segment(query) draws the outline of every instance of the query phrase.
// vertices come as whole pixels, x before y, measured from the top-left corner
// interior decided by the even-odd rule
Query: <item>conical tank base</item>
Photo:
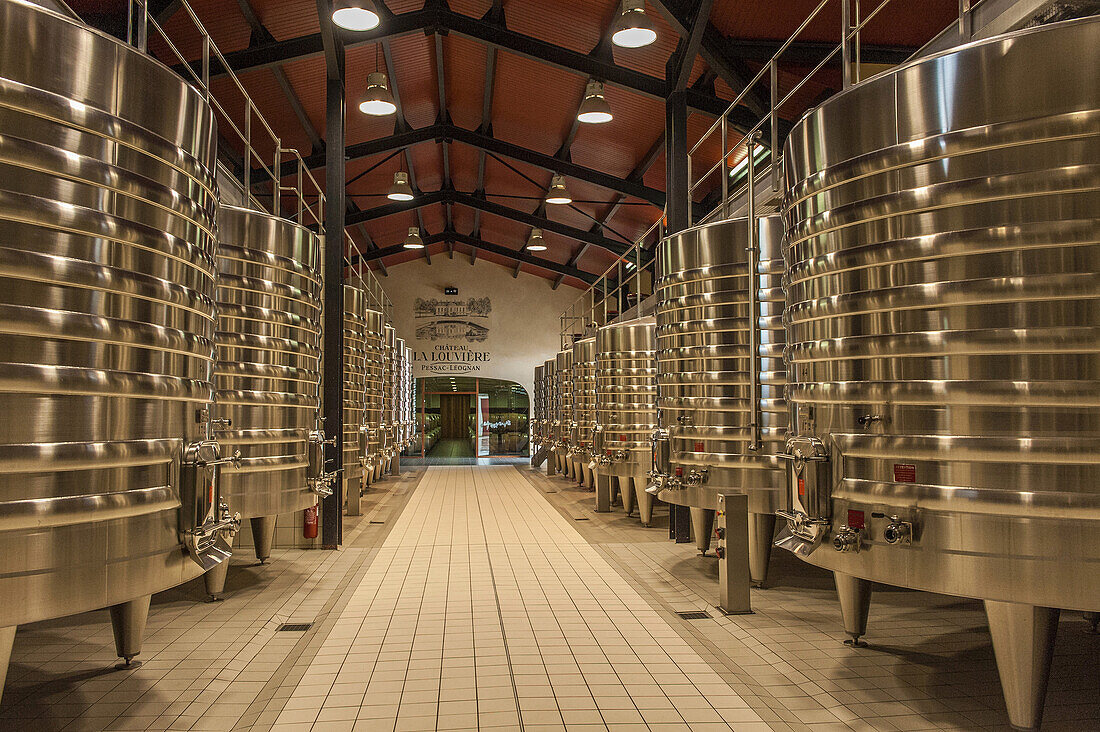
[[[127,666],[141,651],[150,605],[151,595],[146,595],[130,601],[111,606],[109,610],[115,642],[117,655],[125,660]]]
[[[265,563],[270,558],[275,530],[276,522],[276,515],[250,518],[250,521],[256,555],[261,564]]]
[[[750,577],[753,584],[759,587],[766,583],[773,544],[773,540],[776,521],[776,515],[772,513],[748,513],[748,554]]]
[[[351,516],[357,516],[361,515],[361,508],[360,504],[361,498],[360,479],[345,479],[344,484],[344,493],[346,501],[346,515]]]
[[[1038,730],[1041,723],[1060,610],[1005,602],[985,601],[985,606],[1010,723],[1017,730]]]
[[[647,483],[647,479],[643,478],[634,478],[633,480],[641,524],[646,527],[650,526],[652,522],[652,517],[654,496],[646,491]]]
[[[712,539],[715,514],[714,510],[690,507],[690,517],[694,539],[701,554],[705,555],[708,551],[710,547]]]
[[[10,626],[8,627],[0,628],[0,701],[2,703],[3,691],[14,642],[17,626]]]
[[[630,477],[621,477],[618,479],[619,491],[624,511],[628,516],[633,513],[635,506],[635,492],[633,484],[634,480]]]
[[[838,572],[834,572],[834,579],[840,603],[844,628],[850,639],[846,643],[855,646],[867,645],[859,640],[866,632],[872,589],[872,583],[867,580]]]
[[[231,557],[227,557],[207,571],[203,576],[205,588],[208,596],[208,601],[214,602],[221,600],[224,592]],[[231,549],[239,532],[231,534],[228,540],[230,549]],[[253,524],[253,532],[255,528]]]

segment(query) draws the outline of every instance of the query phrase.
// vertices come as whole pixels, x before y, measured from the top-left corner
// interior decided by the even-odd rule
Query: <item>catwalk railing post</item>
[[[342,466],[344,341],[343,332],[344,307],[343,300],[344,274],[345,184],[345,92],[343,80],[343,45],[333,32],[327,2],[319,0],[318,5],[323,34],[327,35],[326,52],[329,56],[326,77],[326,199],[324,212],[326,236],[325,245],[324,322],[324,405],[326,434],[336,437],[326,450],[331,465]],[[342,542],[343,480],[336,480],[331,494],[322,500],[322,547],[336,549]]]

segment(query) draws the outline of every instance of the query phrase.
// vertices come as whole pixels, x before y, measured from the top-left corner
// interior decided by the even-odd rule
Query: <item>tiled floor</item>
[[[231,572],[226,602],[204,604],[200,581],[155,597],[141,667],[116,671],[110,626],[103,611],[24,627],[19,633],[0,715],[0,730],[194,729],[199,730],[712,730],[1007,730],[1000,692],[980,605],[968,600],[894,590],[875,593],[867,650],[845,648],[830,577],[779,551],[773,559],[771,588],[752,592],[755,615],[725,618],[714,612],[716,560],[697,556],[693,545],[668,542],[666,512],[658,509],[652,530],[618,512],[594,514],[592,494],[517,465],[414,468],[371,489],[361,519],[347,519],[344,549],[338,552],[280,550],[264,568],[241,559]],[[1094,671],[1100,636],[1089,635],[1081,618],[1066,613],[1059,636],[1044,730],[1100,730],[1100,676]],[[684,621],[675,611],[710,609],[711,619]],[[313,623],[306,633],[277,631],[284,622]]]

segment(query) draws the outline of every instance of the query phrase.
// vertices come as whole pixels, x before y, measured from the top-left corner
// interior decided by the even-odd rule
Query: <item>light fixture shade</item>
[[[623,0],[620,11],[612,27],[612,42],[618,46],[628,48],[639,48],[653,43],[657,36],[656,28],[651,19],[646,15],[644,0]]]
[[[555,174],[552,178],[551,184],[546,201],[549,204],[563,205],[572,203],[572,200],[565,186],[563,176],[559,174]]]
[[[410,227],[408,235],[403,245],[407,249],[423,249],[425,245],[422,238],[420,237],[418,227]]]
[[[388,80],[386,74],[382,72],[371,72],[367,78],[367,91],[359,106],[360,112],[374,116],[384,116],[392,114],[396,111],[396,105],[393,96],[388,87]]]
[[[585,97],[578,111],[577,118],[581,123],[605,123],[614,119],[610,108],[603,94],[603,83],[596,81],[589,81],[586,88]]]
[[[356,31],[367,31],[376,28],[380,22],[380,18],[375,9],[371,0],[334,0],[333,5],[332,20],[338,26],[347,30]]]
[[[545,251],[547,247],[544,242],[541,229],[537,228],[533,228],[530,233],[526,248],[529,251]]]
[[[414,199],[414,192],[409,182],[408,174],[402,171],[394,173],[394,181],[388,193],[387,198],[394,201],[410,201]]]

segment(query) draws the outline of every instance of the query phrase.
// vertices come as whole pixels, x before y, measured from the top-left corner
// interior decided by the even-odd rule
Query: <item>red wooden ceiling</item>
[[[389,38],[396,87],[410,128],[429,126],[441,118],[436,66],[442,62],[447,113],[453,123],[467,130],[490,129],[495,137],[551,156],[559,153],[584,92],[586,77],[454,34],[442,37],[442,59],[437,58],[435,36],[429,32]],[[568,154],[572,162],[625,179],[663,135],[664,111],[661,101],[610,85],[605,93],[616,117],[606,125],[580,125]],[[503,9],[508,29],[582,53],[591,53],[601,43],[619,0],[504,0]],[[383,204],[395,170],[407,170],[409,157],[416,182],[423,192],[438,191],[445,183],[443,143],[430,140],[384,162],[384,154],[347,163],[348,193],[356,206],[367,209]],[[730,38],[779,40],[788,37],[819,0],[714,0],[710,21],[720,33]],[[861,36],[865,43],[918,46],[949,23],[957,11],[957,0],[894,0]],[[486,154],[484,190],[487,200],[527,212],[535,211],[551,177],[550,171]],[[347,143],[351,145],[384,137],[394,132],[394,118],[365,117],[356,109],[370,72],[384,65],[377,43],[352,46],[347,51]],[[241,81],[284,145],[310,152],[310,140],[271,69],[256,69],[241,75]],[[319,32],[316,0],[247,0],[265,29],[279,41]],[[252,32],[237,0],[188,0],[224,53],[249,47]],[[317,56],[290,61],[281,66],[312,127],[323,136],[325,125],[325,63]],[[622,198],[613,191],[567,177],[566,182],[576,202],[574,207],[546,206],[546,217],[587,231]],[[658,28],[658,42],[641,49],[612,48],[615,64],[661,79],[679,38],[652,1],[646,9]],[[599,274],[616,261],[606,250],[546,231],[547,250],[539,257]],[[619,241],[640,236],[661,214],[658,208],[627,196],[606,222],[605,237]],[[408,211],[372,220],[350,230],[360,250],[368,247],[364,231],[378,248],[400,243],[418,216]],[[447,144],[451,183],[457,191],[471,193],[477,188],[481,151],[457,142]],[[483,212],[479,217],[481,239],[516,251],[523,247],[531,227]],[[783,117],[792,120],[839,86],[838,71],[828,68],[810,83],[783,110]],[[201,45],[186,12],[177,12],[166,24],[178,49],[191,59],[201,57]],[[839,28],[838,1],[808,27],[802,39],[836,41]],[[491,0],[447,0],[450,10],[479,19],[491,9]],[[445,206],[436,204],[420,210],[426,233],[437,233],[445,226]],[[665,190],[665,155],[660,153],[641,179],[645,186]],[[102,13],[126,4],[120,0],[70,0],[76,12]],[[452,224],[461,234],[471,234],[476,214],[458,204],[452,207]],[[496,53],[490,120],[482,120],[487,60]],[[689,146],[713,123],[713,117],[693,112],[689,118]],[[398,14],[424,8],[424,0],[385,0],[389,10]],[[714,143],[701,150],[694,168],[699,171],[719,160],[720,151]],[[701,55],[694,60],[689,83],[715,79]],[[805,71],[793,67],[780,73],[780,88],[790,88]],[[425,254],[415,251],[402,251],[383,260],[388,268]],[[708,91],[727,100],[737,94],[719,78]],[[476,256],[514,268],[516,262],[481,250]],[[173,60],[163,43],[151,42],[151,49],[169,62]],[[524,264],[522,269],[556,280],[557,273]],[[429,246],[428,256],[447,255],[447,243]],[[220,79],[216,90],[233,97],[230,82]],[[453,251],[466,255],[472,250],[458,242]],[[240,110],[232,107],[226,113],[240,122]],[[566,277],[565,283],[580,287],[581,281]],[[746,68],[755,73],[760,64],[749,62]]]

